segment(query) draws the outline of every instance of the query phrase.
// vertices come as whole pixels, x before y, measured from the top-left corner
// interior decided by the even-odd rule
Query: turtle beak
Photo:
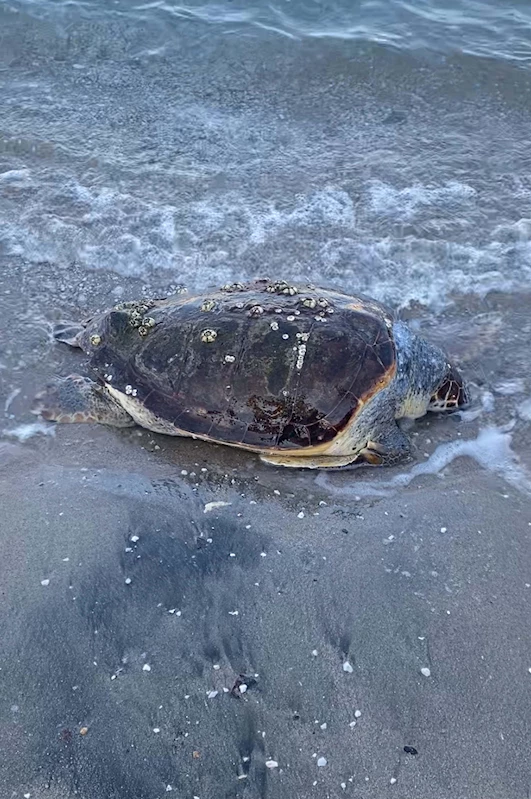
[[[435,393],[432,396],[428,408],[429,411],[436,412],[453,412],[459,410],[463,410],[469,405],[470,401],[469,393],[459,372],[455,366],[448,364],[448,370],[442,382]]]

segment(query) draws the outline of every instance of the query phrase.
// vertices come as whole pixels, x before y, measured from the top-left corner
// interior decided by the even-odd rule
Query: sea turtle
[[[371,299],[304,284],[262,280],[247,284],[231,284],[201,295],[178,294],[165,299],[122,303],[80,325],[57,325],[55,337],[86,352],[96,381],[74,375],[53,382],[38,397],[34,411],[56,422],[97,422],[118,426],[140,425],[155,432],[196,438],[255,451],[268,463],[290,467],[339,468],[355,464],[393,464],[410,454],[410,442],[395,420],[402,417],[417,418],[429,411],[452,411],[467,405],[467,393],[461,376],[442,351],[412,332],[405,323],[395,320],[389,309]]]

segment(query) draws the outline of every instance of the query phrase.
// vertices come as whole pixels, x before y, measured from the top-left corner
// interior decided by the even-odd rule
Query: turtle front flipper
[[[358,453],[356,462],[376,466],[393,466],[407,459],[411,453],[411,445],[409,439],[393,420],[391,425],[379,431],[375,431],[373,437],[368,441],[366,446],[361,450]]]
[[[74,322],[63,321],[55,324],[53,328],[53,336],[58,341],[66,344],[74,348],[80,348],[80,337],[84,330],[84,326]]]
[[[135,423],[130,415],[114,400],[106,389],[87,378],[77,375],[71,375],[65,378],[58,379],[48,384],[46,388],[36,396],[33,406],[32,411],[46,420],[62,423],[100,423],[120,427],[134,426]]]

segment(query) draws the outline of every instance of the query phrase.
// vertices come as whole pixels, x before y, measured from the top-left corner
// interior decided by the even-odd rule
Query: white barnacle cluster
[[[306,351],[307,349],[306,344],[300,344],[297,349],[298,353],[297,357],[296,366],[297,370],[299,371],[302,369],[304,362]]]
[[[278,331],[279,327],[279,326],[278,322],[274,320],[270,324],[270,328],[274,331]]]
[[[125,393],[128,395],[135,397],[137,396],[137,389],[132,387],[129,383],[125,387]]]
[[[256,306],[251,307],[249,311],[249,316],[256,317],[261,316],[264,312],[264,311],[263,307],[259,305],[254,305]]]
[[[244,285],[240,283],[227,283],[221,287],[221,291],[230,293],[233,292],[244,291],[245,289]]]
[[[270,293],[283,294],[293,296],[299,292],[296,286],[290,285],[284,280],[271,283],[266,286],[266,291]]]
[[[296,348],[297,352],[296,368],[299,372],[302,369],[307,349],[307,342],[309,338],[310,333],[300,333],[300,332],[295,335],[299,342]]]
[[[214,300],[210,299],[205,299],[202,304],[201,307],[201,311],[204,312],[209,312],[213,310],[216,306],[216,302]]]
[[[302,299],[302,305],[310,309],[318,309],[318,315],[314,318],[318,321],[324,321],[325,318],[324,314],[334,314],[334,309],[331,304],[326,298],[322,297],[317,298],[308,296]]]
[[[226,355],[225,355],[224,359],[226,363],[233,363],[235,360],[235,356],[233,355],[228,355],[230,354]]]
[[[210,329],[206,329],[201,332],[200,336],[202,343],[210,343],[214,342],[217,337],[217,331]]]

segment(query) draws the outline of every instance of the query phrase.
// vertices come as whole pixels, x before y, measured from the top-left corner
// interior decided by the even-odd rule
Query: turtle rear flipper
[[[46,388],[37,395],[33,404],[32,412],[46,420],[62,423],[81,423],[85,422],[105,424],[120,427],[134,426],[135,423],[129,414],[114,400],[106,389],[87,378],[77,375],[71,375],[65,378],[60,378],[48,384]]]
[[[75,348],[80,348],[80,344],[79,342],[81,333],[84,331],[84,326],[78,323],[66,321],[62,321],[55,324],[53,328],[53,335],[56,340]]]

